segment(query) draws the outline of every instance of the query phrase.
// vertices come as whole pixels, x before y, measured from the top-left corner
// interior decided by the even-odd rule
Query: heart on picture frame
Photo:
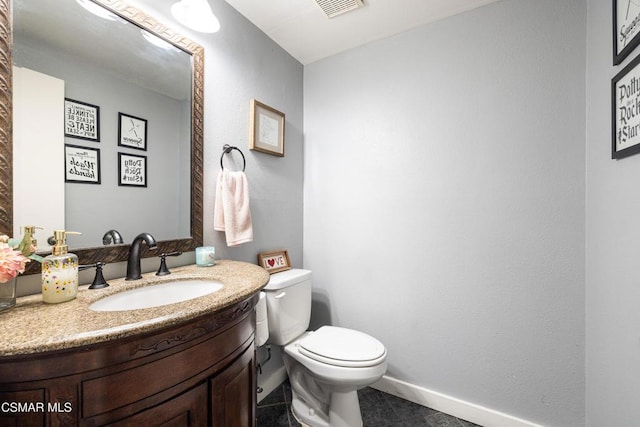
[[[287,250],[278,250],[276,251],[262,252],[258,254],[258,264],[267,270],[269,274],[273,274],[282,271],[291,269],[291,263],[288,254]]]

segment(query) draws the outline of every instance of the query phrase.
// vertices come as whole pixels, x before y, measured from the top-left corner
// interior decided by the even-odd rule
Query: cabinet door
[[[252,344],[236,361],[219,375],[210,380],[211,396],[212,425],[216,427],[254,427],[256,416],[256,377],[255,354],[254,346]]]
[[[45,408],[44,389],[33,390],[10,392],[0,392],[0,401],[3,405],[0,409],[0,426],[36,427],[43,427],[45,418]]]
[[[133,426],[158,427],[201,427],[207,425],[207,384],[204,383],[164,403],[110,425],[120,427]]]

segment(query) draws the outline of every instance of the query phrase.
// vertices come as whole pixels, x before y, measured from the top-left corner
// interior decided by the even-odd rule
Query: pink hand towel
[[[224,231],[226,236],[226,242],[229,247],[239,245],[253,240],[253,233],[249,199],[248,184],[245,173],[241,171],[230,171],[222,170],[218,173],[214,210],[214,229],[218,231]]]

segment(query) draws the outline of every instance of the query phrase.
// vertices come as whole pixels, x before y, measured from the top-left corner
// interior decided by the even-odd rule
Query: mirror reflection
[[[114,243],[117,239],[103,239],[109,230],[116,230],[126,244],[141,231],[147,231],[159,240],[181,239],[191,237],[191,157],[192,55],[110,12],[98,17],[81,6],[82,0],[13,0],[14,46],[14,229],[30,224],[46,228],[38,232],[39,248],[47,251],[46,237],[61,228],[84,233],[69,240],[70,248],[94,247]]]

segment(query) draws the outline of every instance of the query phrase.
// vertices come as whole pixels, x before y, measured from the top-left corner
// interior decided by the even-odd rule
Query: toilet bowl
[[[312,427],[361,427],[362,423],[357,390],[373,383],[383,376],[387,367],[385,347],[380,341],[362,332],[334,326],[324,326],[315,331],[306,331],[309,325],[311,308],[311,271],[294,269],[272,275],[269,283],[265,288],[270,343],[284,347],[283,358],[292,389],[292,412],[299,423]]]

